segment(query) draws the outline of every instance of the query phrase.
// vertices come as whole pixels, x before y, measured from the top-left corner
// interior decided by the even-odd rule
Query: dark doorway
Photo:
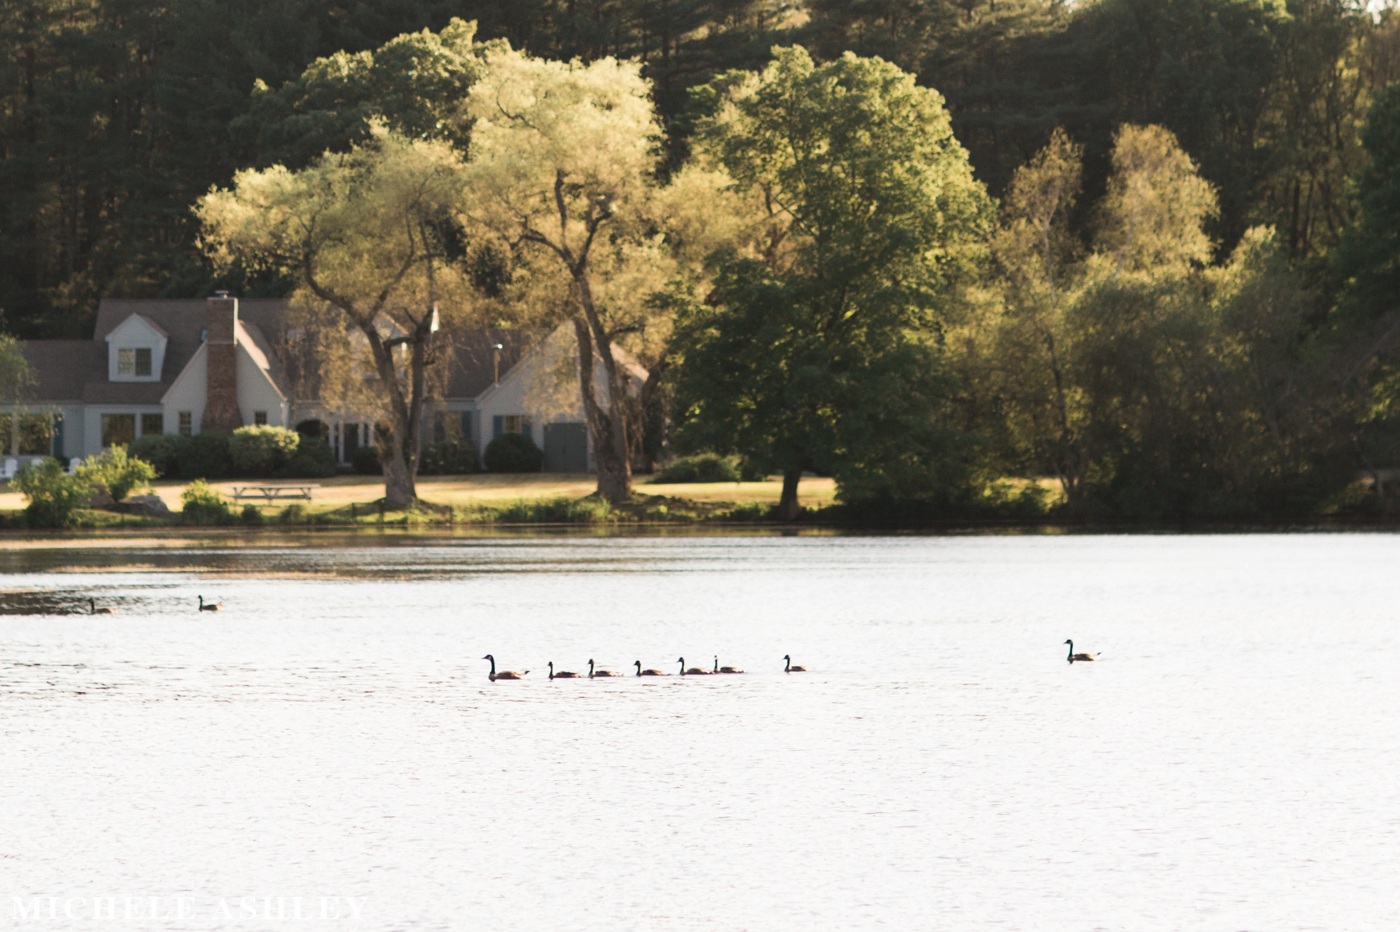
[[[544,457],[543,472],[583,473],[588,471],[586,426],[583,422],[550,423],[544,425]]]

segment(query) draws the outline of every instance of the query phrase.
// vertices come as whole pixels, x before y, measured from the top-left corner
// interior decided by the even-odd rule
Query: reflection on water
[[[12,925],[11,896],[189,896],[201,913],[132,927],[194,929],[706,928],[1271,929],[1396,927],[1400,913],[1390,889],[1398,837],[1391,776],[1400,756],[1396,565],[1400,539],[1390,535],[1189,537],[729,537],[317,540],[295,546],[12,550],[0,553],[0,725],[8,746],[0,772],[0,915]],[[219,898],[365,897],[360,921],[218,914]],[[715,655],[747,675],[547,681],[544,668],[606,668],[710,666]],[[526,680],[488,683],[486,652]],[[1065,664],[1066,636],[1101,662]],[[225,603],[219,615],[197,612],[198,595]],[[784,653],[813,672],[783,675]],[[117,614],[86,616],[89,597]]]

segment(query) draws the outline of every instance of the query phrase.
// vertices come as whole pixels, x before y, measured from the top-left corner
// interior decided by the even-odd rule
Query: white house
[[[159,299],[105,299],[100,304],[92,340],[37,340],[22,345],[38,380],[33,400],[23,406],[26,422],[39,429],[24,430],[21,454],[81,458],[152,433],[230,432],[241,425],[268,424],[325,435],[342,465],[349,465],[356,449],[375,440],[372,418],[326,407],[306,385],[316,381],[288,377],[300,331],[288,326],[288,303],[279,299],[235,299],[222,293],[205,300]],[[478,451],[502,432],[527,433],[545,452],[545,471],[591,472],[593,461],[579,393],[571,332],[563,328],[535,345],[522,331],[496,330],[444,334],[451,344],[441,396],[430,399],[425,416],[425,441],[459,435],[470,438]],[[638,388],[646,371],[619,351],[616,356]]]

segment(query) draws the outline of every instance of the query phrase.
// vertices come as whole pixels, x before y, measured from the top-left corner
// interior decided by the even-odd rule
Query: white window
[[[178,431],[180,435],[189,436],[192,434],[192,412],[188,411],[180,411],[178,414]]]
[[[267,411],[254,411],[254,425],[263,426],[267,424]]]
[[[148,377],[152,374],[152,352],[150,348],[124,348],[118,350],[118,374],[123,376]]]

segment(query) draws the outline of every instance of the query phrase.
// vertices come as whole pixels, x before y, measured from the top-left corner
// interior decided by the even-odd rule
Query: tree
[[[957,289],[976,262],[989,208],[983,187],[973,180],[964,150],[954,141],[941,96],[888,62],[849,55],[819,67],[802,48],[775,49],[775,61],[761,74],[712,91],[712,117],[700,126],[699,151],[725,170],[754,207],[761,234],[752,255],[723,258],[715,291],[690,309],[679,345],[682,430],[692,445],[741,453],[785,474],[780,513],[789,520],[798,514],[798,487],[803,470],[831,470],[846,498],[939,496],[952,487],[953,437],[945,412],[952,393],[938,347],[941,320],[957,304]]]
[[[486,53],[487,76],[473,88],[468,106],[475,120],[468,173],[470,193],[466,214],[480,227],[490,231],[517,260],[516,312],[546,331],[567,320],[577,342],[577,376],[597,467],[597,494],[615,503],[630,497],[631,485],[627,374],[613,349],[622,336],[643,332],[654,313],[644,298],[670,276],[671,261],[651,212],[660,131],[650,99],[650,88],[636,65],[605,58],[589,64],[548,62],[503,47]]]
[[[399,509],[414,504],[423,407],[429,392],[429,370],[438,360],[434,336],[442,321],[469,316],[476,306],[462,260],[461,233],[454,221],[462,189],[462,166],[446,143],[407,139],[377,126],[369,142],[342,154],[329,153],[298,173],[279,167],[239,172],[231,189],[212,191],[198,203],[204,248],[222,268],[237,261],[252,269],[278,271],[297,281],[296,303],[332,314],[345,328],[324,327],[318,335],[323,345],[321,380],[323,397],[387,423],[391,429],[383,459],[386,505]]]
[[[21,409],[23,402],[31,396],[36,380],[31,366],[26,358],[18,341],[8,334],[0,333],[0,402],[9,406],[9,442],[5,445],[11,456],[19,456],[21,427]]]
[[[481,46],[475,42],[476,24],[455,18],[437,34],[426,29],[397,36],[377,49],[351,53],[343,50],[314,61],[295,79],[272,91],[262,80],[255,85],[248,113],[232,121],[234,133],[256,135],[262,165],[280,164],[295,168],[306,166],[327,151],[343,152],[371,140],[373,124],[379,123],[408,138],[436,139],[450,143],[465,156],[472,125],[464,107],[468,90],[482,75]]]

